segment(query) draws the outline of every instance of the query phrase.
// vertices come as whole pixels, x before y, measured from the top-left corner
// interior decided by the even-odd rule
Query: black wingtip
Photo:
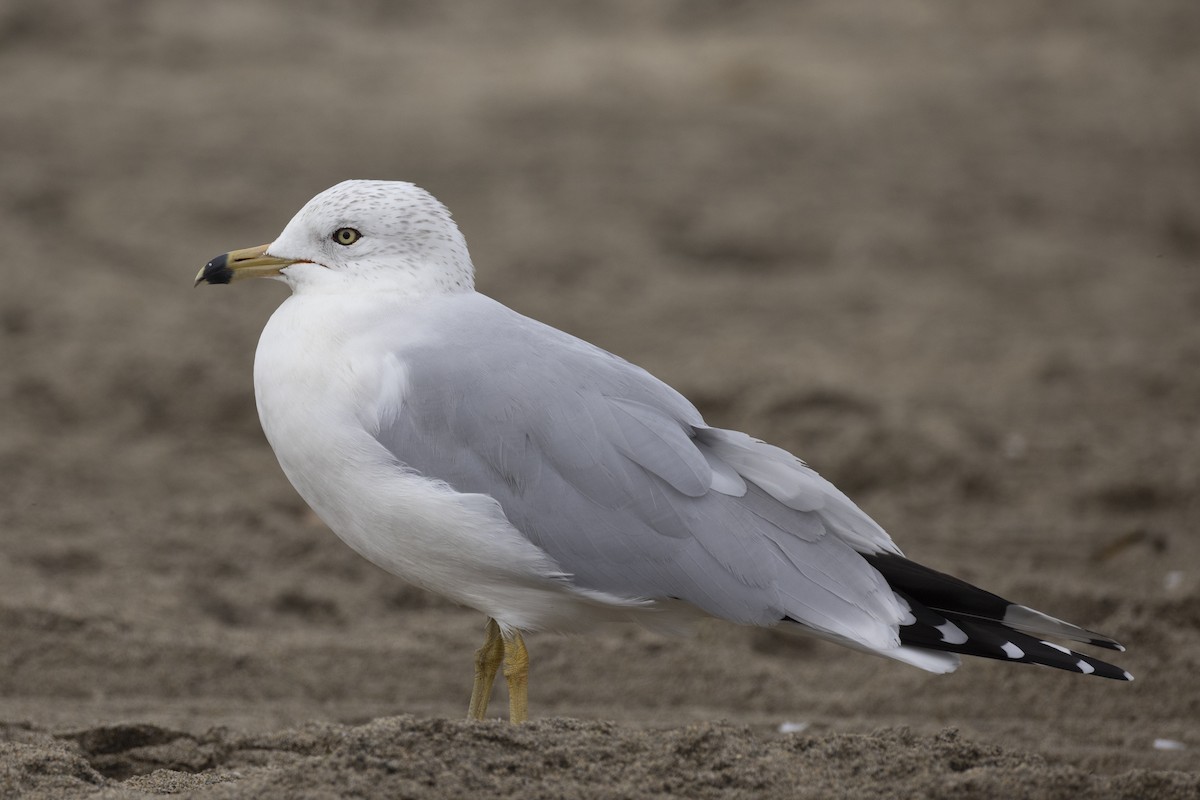
[[[1005,627],[1000,623],[935,611],[898,592],[909,604],[915,621],[899,628],[900,640],[906,644],[931,650],[949,652],[1017,663],[1035,664],[1080,674],[1131,682],[1134,676],[1122,668],[1051,642]]]

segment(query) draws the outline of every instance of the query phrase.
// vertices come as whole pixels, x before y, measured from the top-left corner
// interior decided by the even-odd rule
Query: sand
[[[935,2],[405,3],[62,3],[10,0],[0,13],[0,693],[0,797],[451,797],[465,794],[534,797],[1195,797],[1200,790],[1200,213],[1200,8],[1193,1],[945,4]],[[532,724],[462,723],[483,617],[407,587],[354,555],[308,512],[281,474],[257,424],[249,372],[258,331],[286,290],[269,282],[191,290],[195,270],[220,251],[267,242],[312,194],[346,177],[413,179],[452,208],[472,247],[482,292],[642,364],[693,398],[712,424],[741,429],[795,451],[850,493],[915,559],[1124,641],[1132,685],[980,660],[940,677],[829,645],[716,624],[680,640],[630,628],[585,638],[530,636]]]

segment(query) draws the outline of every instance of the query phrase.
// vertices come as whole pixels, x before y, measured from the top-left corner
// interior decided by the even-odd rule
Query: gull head
[[[399,292],[414,294],[449,293],[473,290],[474,272],[464,238],[445,207],[425,190],[406,182],[350,180],[338,184],[315,196],[296,214],[273,243],[229,252],[212,259],[196,276],[196,283],[222,284],[253,277],[271,277],[287,283],[294,293]]]

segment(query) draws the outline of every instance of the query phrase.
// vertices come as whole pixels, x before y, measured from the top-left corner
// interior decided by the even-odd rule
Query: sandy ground
[[[0,796],[123,798],[181,791],[203,797],[669,796],[1194,797],[1200,788],[1200,95],[1200,5],[1190,0],[944,4],[939,2],[395,3],[8,2],[0,15]],[[483,292],[640,363],[692,397],[713,424],[745,430],[801,454],[884,524],[912,557],[1125,641],[1133,685],[977,660],[944,678],[828,645],[717,625],[678,641],[631,629],[586,639],[531,637],[533,724],[462,723],[482,617],[406,587],[352,554],[308,512],[282,476],[258,428],[249,373],[257,334],[285,289],[269,282],[192,291],[191,277],[215,253],[268,241],[310,195],[345,177],[408,178],[429,188],[453,209],[471,244]]]

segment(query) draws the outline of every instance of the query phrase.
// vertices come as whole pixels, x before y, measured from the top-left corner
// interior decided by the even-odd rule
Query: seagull
[[[469,719],[484,719],[496,676],[503,665],[513,724],[528,719],[528,656],[523,631],[589,632],[609,622],[635,622],[671,632],[706,617],[809,635],[942,674],[958,668],[961,654],[1039,665],[1120,680],[1133,680],[1127,671],[1048,640],[1055,638],[1123,652],[1117,641],[1005,599],[906,558],[887,533],[843,493],[793,454],[737,431],[710,427],[690,401],[646,371],[594,345],[518,313],[474,289],[474,270],[464,238],[445,207],[425,190],[406,182],[350,180],[338,184],[309,200],[271,244],[224,253],[203,266],[194,283],[225,284],[258,277],[283,281],[292,291],[263,329],[254,361],[255,401],[263,430],[287,478],[316,514],[353,550],[399,578],[487,615],[485,642],[476,653]]]

